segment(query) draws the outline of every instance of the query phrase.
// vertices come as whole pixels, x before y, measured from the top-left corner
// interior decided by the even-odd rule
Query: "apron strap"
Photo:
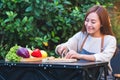
[[[87,35],[83,41],[82,45],[81,46],[80,51],[81,51],[87,38],[88,37],[88,33]]]
[[[104,35],[102,36],[101,45],[101,53],[103,51],[104,41]]]
[[[104,41],[104,34],[101,39],[101,53],[103,51]],[[82,46],[81,44],[80,51],[81,51],[83,47],[86,40],[87,40],[88,34],[87,35],[83,41]]]

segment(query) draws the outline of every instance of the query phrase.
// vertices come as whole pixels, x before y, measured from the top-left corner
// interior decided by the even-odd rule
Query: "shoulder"
[[[106,44],[117,44],[117,40],[116,40],[115,36],[107,35],[105,35],[104,40]]]
[[[107,35],[105,35],[105,40],[111,40],[116,41],[116,40],[115,36]]]
[[[82,33],[84,32],[80,31],[78,32],[73,36],[77,38],[77,37],[81,38],[79,37],[83,38],[88,34],[86,33]]]

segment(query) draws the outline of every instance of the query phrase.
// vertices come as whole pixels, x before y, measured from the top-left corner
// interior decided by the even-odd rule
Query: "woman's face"
[[[90,34],[92,36],[100,36],[101,32],[100,34],[100,29],[101,25],[99,17],[95,12],[91,12],[93,13],[90,13],[87,17],[85,21],[85,26],[88,34]]]

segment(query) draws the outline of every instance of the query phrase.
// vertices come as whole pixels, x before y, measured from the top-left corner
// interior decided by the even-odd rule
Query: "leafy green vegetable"
[[[19,50],[17,49],[21,47],[17,45],[16,45],[12,47],[11,47],[5,58],[6,59],[9,61],[14,62],[19,62],[21,59],[21,57],[16,54],[16,51]]]

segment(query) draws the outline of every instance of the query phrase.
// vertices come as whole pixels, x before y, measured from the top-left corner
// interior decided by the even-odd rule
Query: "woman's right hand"
[[[68,53],[68,48],[65,46],[61,46],[59,47],[58,47],[57,51],[59,55],[66,55],[67,51]]]

